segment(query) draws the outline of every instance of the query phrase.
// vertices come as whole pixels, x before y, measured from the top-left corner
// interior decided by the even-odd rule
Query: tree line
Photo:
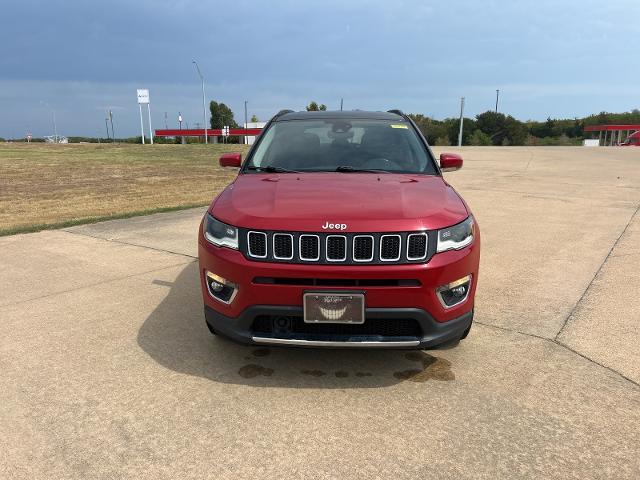
[[[604,124],[640,124],[640,110],[635,109],[630,112],[620,113],[613,113],[603,112],[582,118],[566,119],[555,119],[549,118],[545,121],[520,121],[509,115],[488,111],[480,114],[473,118],[464,118],[464,124],[462,144],[486,146],[497,145],[580,145],[583,139],[589,136],[584,130],[586,126]],[[414,120],[431,145],[458,145],[459,124],[459,118],[447,118],[443,120],[437,120],[421,114],[408,115]]]

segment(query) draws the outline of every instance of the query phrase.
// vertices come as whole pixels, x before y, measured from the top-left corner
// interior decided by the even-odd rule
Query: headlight
[[[217,246],[222,246],[234,249],[238,249],[238,235],[237,228],[226,224],[216,219],[207,213],[204,220],[204,235],[207,241]]]
[[[437,252],[443,252],[449,250],[455,250],[463,248],[469,245],[473,242],[474,234],[474,221],[471,215],[467,219],[460,223],[455,225],[438,231]]]

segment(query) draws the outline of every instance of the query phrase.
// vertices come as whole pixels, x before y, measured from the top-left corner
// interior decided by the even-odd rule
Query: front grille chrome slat
[[[247,233],[248,251],[249,256],[262,259],[267,257],[267,234],[263,232],[250,231]]]
[[[407,236],[407,252],[406,256],[407,260],[411,261],[422,260],[426,258],[428,249],[428,236],[426,232],[419,233],[412,233]]]
[[[435,252],[435,231],[351,233],[325,232],[315,233],[241,229],[240,240],[240,250],[249,261],[302,264],[312,263],[324,265],[371,265],[427,263]]]
[[[280,233],[276,233],[272,235],[273,241],[273,255],[275,259],[282,260],[289,260],[293,259],[294,255],[294,247],[293,249],[294,242],[292,234]]]
[[[380,260],[384,262],[390,262],[399,260],[401,255],[401,247],[402,239],[400,235],[395,234],[393,235],[382,235],[380,239]]]
[[[353,260],[356,262],[369,262],[373,261],[374,257],[374,237],[370,235],[357,235],[353,237]]]
[[[316,262],[320,260],[320,239],[318,235],[306,234],[301,234],[299,237],[299,251],[298,255],[301,261],[308,262]]]
[[[326,238],[326,260],[330,262],[344,262],[347,257],[347,240],[346,236],[338,235],[328,235]]]

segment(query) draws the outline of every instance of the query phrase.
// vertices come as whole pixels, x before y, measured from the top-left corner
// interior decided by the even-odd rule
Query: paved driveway
[[[456,348],[423,352],[338,351],[250,348],[212,337],[204,325],[196,264],[196,227],[204,211],[198,209],[0,239],[0,478],[461,478],[640,478],[640,299],[637,293],[640,277],[640,155],[631,148],[464,148],[465,168],[447,176],[473,208],[483,231],[483,252],[475,325],[469,337]]]

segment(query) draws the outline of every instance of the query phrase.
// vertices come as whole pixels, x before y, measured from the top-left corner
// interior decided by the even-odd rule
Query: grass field
[[[59,145],[37,144],[0,144],[0,235],[26,232],[103,220],[109,218],[118,218],[208,204],[216,193],[232,180],[236,173],[233,169],[223,169],[217,165],[220,153],[235,151],[246,152],[247,147],[242,145],[109,145],[83,144]]]

